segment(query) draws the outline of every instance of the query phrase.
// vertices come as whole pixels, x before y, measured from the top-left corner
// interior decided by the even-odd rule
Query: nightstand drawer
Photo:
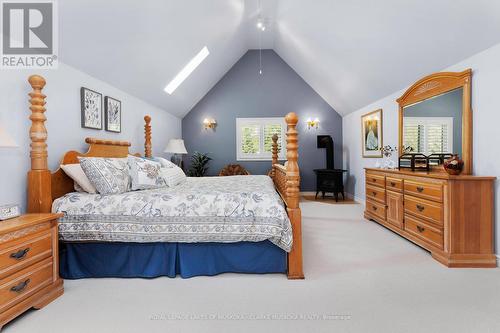
[[[27,238],[23,238],[0,245],[0,278],[4,277],[45,258],[51,256],[52,252],[51,241],[52,243],[51,233],[49,229],[40,233],[32,235]]]
[[[35,293],[42,288],[49,285],[53,282],[53,268],[52,259],[51,257],[26,268],[12,275],[0,280],[0,311],[3,311],[9,308]]]

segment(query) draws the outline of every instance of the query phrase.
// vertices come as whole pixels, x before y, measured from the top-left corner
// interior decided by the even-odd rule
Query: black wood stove
[[[338,201],[338,193],[342,194],[342,198],[345,199],[344,194],[343,173],[348,171],[334,168],[334,154],[332,137],[328,135],[317,135],[317,148],[326,148],[326,169],[314,169],[316,176],[316,199],[320,191],[322,194],[322,198],[325,199],[325,193],[333,193],[336,201]]]

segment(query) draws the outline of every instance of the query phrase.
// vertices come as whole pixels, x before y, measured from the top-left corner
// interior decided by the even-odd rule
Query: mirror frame
[[[462,72],[440,72],[429,75],[419,80],[410,87],[401,97],[396,100],[399,105],[399,147],[403,147],[403,111],[404,107],[417,103],[435,96],[440,95],[459,88],[463,88],[462,103],[462,155],[461,157],[464,162],[464,168],[462,174],[467,175],[472,174],[472,120],[471,97],[471,88],[472,70],[468,69]],[[401,149],[399,153],[401,156]]]

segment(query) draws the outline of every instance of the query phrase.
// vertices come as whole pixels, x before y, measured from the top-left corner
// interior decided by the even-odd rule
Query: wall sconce
[[[316,118],[313,120],[310,118],[308,118],[307,121],[308,129],[311,129],[313,126],[315,129],[319,129],[318,128],[320,122],[318,118]]]
[[[205,118],[203,121],[203,125],[205,129],[205,130],[212,129],[214,130],[217,124],[216,120],[211,118],[212,119]]]

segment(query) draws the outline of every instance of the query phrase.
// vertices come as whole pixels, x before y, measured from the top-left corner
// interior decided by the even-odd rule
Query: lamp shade
[[[182,139],[170,139],[164,151],[164,152],[168,153],[181,154],[187,154],[187,151],[185,147],[184,142]]]
[[[0,147],[18,147],[16,143],[14,141],[0,125]]]

